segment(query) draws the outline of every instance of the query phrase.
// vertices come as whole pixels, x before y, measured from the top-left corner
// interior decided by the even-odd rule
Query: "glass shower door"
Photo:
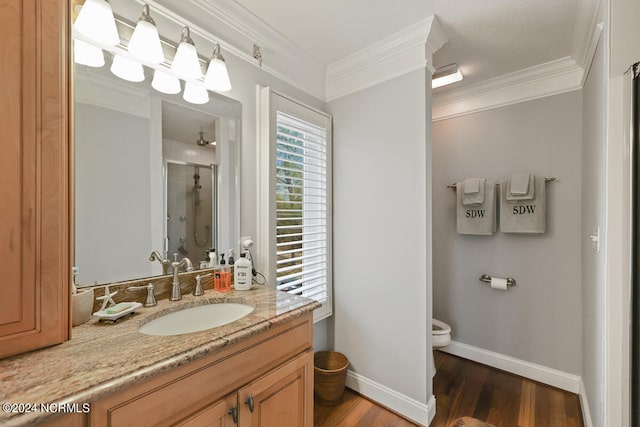
[[[167,213],[166,242],[169,259],[173,260],[176,253],[178,261],[187,256],[196,268],[206,257],[206,253],[209,248],[214,247],[217,236],[216,222],[216,169],[215,165],[202,165],[171,162],[166,163],[166,207]]]

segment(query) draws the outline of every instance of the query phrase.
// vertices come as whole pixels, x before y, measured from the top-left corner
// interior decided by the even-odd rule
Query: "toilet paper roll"
[[[492,277],[491,280],[491,288],[494,289],[503,290],[507,290],[508,286],[507,285],[507,280],[506,278],[502,278]]]

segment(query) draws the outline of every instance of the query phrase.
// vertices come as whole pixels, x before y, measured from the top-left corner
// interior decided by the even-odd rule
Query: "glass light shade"
[[[226,65],[223,60],[212,58],[209,64],[204,82],[207,89],[220,92],[230,91],[231,87],[230,81]]]
[[[120,39],[117,30],[111,6],[106,0],[86,0],[79,13],[74,25],[76,31],[86,37],[100,44],[108,46],[114,46],[120,43]]]
[[[74,42],[74,62],[83,65],[91,67],[101,67],[105,65],[104,55],[102,49],[98,47],[81,40],[76,39]]]
[[[435,72],[432,78],[432,89],[438,88],[447,85],[461,81],[463,79],[463,75],[457,64],[450,64],[450,65],[440,68]]]
[[[186,81],[198,79],[202,74],[195,46],[186,42],[181,42],[178,47],[177,51],[171,66],[172,71],[182,79]]]
[[[163,93],[168,94],[176,94],[181,91],[181,87],[180,82],[178,78],[163,71],[159,70],[155,70],[154,75],[152,82],[152,87],[156,90]]]
[[[112,65],[110,69],[113,74],[125,80],[133,82],[139,82],[144,81],[145,77],[143,68],[141,64],[119,55],[115,55],[113,59]]]
[[[140,19],[137,24],[134,31],[128,46],[128,49],[131,54],[142,61],[143,61],[155,64],[164,62],[164,56],[158,32],[156,26],[149,22]]]
[[[207,89],[199,83],[188,81],[187,83],[186,81],[183,97],[184,100],[190,103],[197,104],[204,104],[209,101],[209,97]]]

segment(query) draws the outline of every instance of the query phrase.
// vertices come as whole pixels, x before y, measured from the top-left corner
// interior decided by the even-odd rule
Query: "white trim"
[[[429,425],[435,414],[435,399],[432,395],[427,404],[422,403],[363,376],[350,370],[347,372],[346,385],[347,387],[393,411],[421,425]]]
[[[603,0],[581,0],[578,4],[578,9],[574,35],[572,56],[580,67],[586,70],[591,62],[594,55],[596,46],[593,42],[597,32],[602,30],[602,23],[597,22],[601,19],[601,9],[603,4]]]
[[[439,93],[433,95],[433,113],[432,120],[437,121],[517,103],[576,90],[582,87],[583,70],[570,56],[491,79],[472,85]]]
[[[326,67],[306,52],[290,41],[253,14],[232,0],[189,0],[191,7],[178,13],[154,0],[133,0],[140,5],[147,3],[152,7],[154,19],[161,17],[180,27],[188,25],[199,49],[199,53],[206,56],[210,53],[202,48],[197,38],[203,39],[211,44],[219,43],[225,55],[230,54],[258,68],[258,62],[252,55],[253,43],[260,45],[263,56],[262,70],[290,85],[319,99],[325,99]],[[217,34],[212,33],[208,28],[216,30]],[[229,71],[233,80],[232,70]],[[195,22],[202,22],[201,26]]]
[[[436,400],[434,395],[431,395],[429,399],[427,404],[428,418],[428,424],[429,426],[435,417],[436,413]]]
[[[446,41],[436,19],[433,15],[425,19],[327,66],[326,95],[326,101],[328,102],[349,94],[368,88],[415,70],[425,68],[433,53],[439,49]]]
[[[146,90],[135,88],[125,82],[118,80],[108,78],[98,73],[83,70],[82,67],[76,67],[74,74],[74,88],[75,102],[80,103],[93,105],[146,119],[150,119],[150,93]]]
[[[579,393],[581,379],[579,376],[554,369],[526,361],[458,342],[452,341],[449,345],[439,350],[508,372],[577,394]]]
[[[582,379],[580,379],[579,390],[579,396],[583,419],[584,427],[593,427],[593,424],[590,412],[589,407],[588,399],[585,385]]]
[[[601,22],[594,27],[594,30],[591,34],[591,38],[588,43],[587,48],[586,46],[587,51],[582,67],[584,71],[583,76],[581,82],[581,86],[583,86],[585,82],[588,75],[589,70],[594,57],[597,46],[603,32],[604,24]]]

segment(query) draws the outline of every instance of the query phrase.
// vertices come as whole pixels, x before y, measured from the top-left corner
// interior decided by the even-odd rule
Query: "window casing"
[[[259,203],[262,212],[268,212],[262,218],[259,234],[260,241],[269,243],[261,245],[261,252],[268,251],[268,255],[260,258],[270,266],[268,280],[279,290],[307,297],[318,301],[324,305],[313,313],[316,321],[332,315],[332,282],[331,171],[331,117],[265,88],[261,94],[261,134],[260,171],[261,182],[259,192],[264,196]],[[268,106],[269,114],[262,110]],[[269,197],[263,195],[267,188]],[[268,145],[265,139],[268,134]]]

